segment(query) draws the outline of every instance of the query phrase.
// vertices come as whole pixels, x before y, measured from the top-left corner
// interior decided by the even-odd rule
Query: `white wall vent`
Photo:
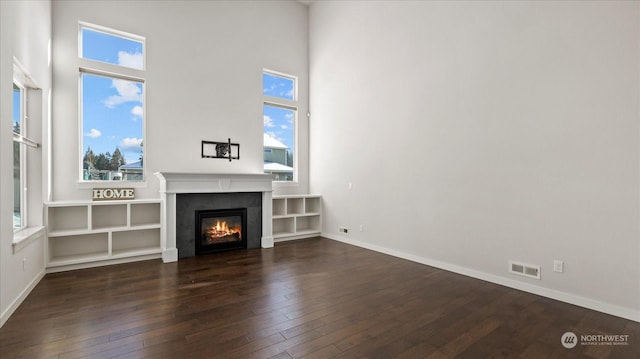
[[[513,261],[509,261],[509,272],[515,274],[533,278],[540,280],[541,278],[540,276],[541,268],[540,266],[532,265]]]

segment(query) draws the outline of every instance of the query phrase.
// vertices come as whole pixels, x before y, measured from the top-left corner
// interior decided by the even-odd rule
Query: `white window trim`
[[[86,22],[78,21],[78,59],[79,63],[78,86],[78,116],[79,122],[78,127],[79,131],[78,135],[79,145],[77,162],[79,166],[76,183],[76,189],[107,188],[143,188],[148,186],[147,160],[143,161],[143,179],[139,181],[124,180],[118,181],[109,180],[99,181],[91,181],[82,179],[83,169],[81,164],[84,156],[82,152],[83,136],[82,99],[82,74],[88,74],[142,83],[143,87],[142,99],[145,110],[142,116],[142,135],[143,142],[147,135],[146,130],[146,81],[145,77],[146,71],[146,38],[142,36]],[[137,69],[118,65],[91,59],[82,58],[82,28],[140,42],[142,45],[143,62],[142,69]],[[147,154],[146,145],[143,149],[143,159]]]
[[[14,253],[17,253],[44,233],[44,227],[30,225],[28,214],[28,205],[29,197],[27,185],[28,181],[27,174],[27,148],[40,148],[40,144],[28,137],[29,115],[28,111],[29,91],[41,89],[28,74],[23,65],[14,56],[13,61],[13,83],[17,85],[21,90],[21,134],[13,134],[13,141],[18,142],[25,150],[21,150],[21,186],[23,189],[21,203],[21,211],[22,227],[14,229],[14,232],[12,244]]]
[[[293,160],[294,164],[293,181],[280,181],[274,180],[272,183],[274,187],[297,187],[300,185],[299,180],[299,168],[298,164],[299,144],[299,127],[298,114],[299,110],[298,97],[298,77],[288,74],[263,68],[262,70],[262,74],[267,74],[293,80],[294,91],[292,100],[266,95],[263,92],[263,102],[262,106],[270,106],[277,107],[294,111],[294,149]]]
[[[95,67],[95,64],[107,65],[139,71],[146,71],[146,39],[142,36],[111,28],[82,21],[78,21],[78,58],[82,61],[88,61],[94,63],[92,67]],[[142,49],[142,55],[143,59],[142,64],[142,69],[136,69],[92,59],[87,59],[82,57],[83,50],[82,45],[82,29],[87,29],[95,32],[99,32],[104,34],[123,38],[141,43]]]

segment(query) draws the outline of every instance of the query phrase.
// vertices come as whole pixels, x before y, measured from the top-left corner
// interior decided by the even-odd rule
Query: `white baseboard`
[[[175,262],[178,260],[178,252],[177,248],[169,248],[171,249],[167,249],[163,250],[162,254],[162,258],[164,263]]]
[[[274,237],[272,236],[263,236],[261,239],[261,248],[272,248],[274,245]]]
[[[59,266],[50,267],[46,268],[46,273],[55,273],[68,271],[73,270],[85,269],[120,264],[163,258],[161,254],[152,254],[121,258],[90,262],[74,264]]]
[[[275,243],[290,241],[295,240],[312,238],[319,237],[321,233],[314,233],[310,234],[304,234],[288,236],[275,239]]]
[[[453,264],[411,254],[406,253],[342,236],[324,233],[320,236],[327,238],[382,253],[441,269],[508,287],[553,299],[586,308],[638,322],[640,322],[640,311],[634,309],[611,304],[569,293],[539,286],[483,272]]]
[[[11,304],[0,316],[0,327],[2,327],[5,323],[31,292],[45,275],[45,270],[43,269],[29,284]]]

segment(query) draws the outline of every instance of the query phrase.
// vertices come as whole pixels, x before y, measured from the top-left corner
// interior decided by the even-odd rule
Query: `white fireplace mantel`
[[[245,192],[262,192],[262,233],[261,244],[262,248],[273,248],[272,219],[272,182],[275,176],[268,174],[226,174],[202,173],[155,172],[160,181],[160,194],[164,203],[162,214],[163,218],[161,232],[162,257],[164,262],[173,262],[178,260],[178,254],[176,243],[176,195],[183,193],[222,193]]]

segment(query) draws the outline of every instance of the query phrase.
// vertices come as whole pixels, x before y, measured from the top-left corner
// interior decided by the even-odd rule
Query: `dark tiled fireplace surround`
[[[221,210],[239,208],[247,208],[247,214],[246,222],[247,232],[247,248],[260,248],[261,244],[262,230],[262,193],[251,192],[253,193],[200,193],[178,194],[176,197],[176,246],[178,250],[178,258],[190,257],[195,255],[195,241],[196,211],[213,210]]]

